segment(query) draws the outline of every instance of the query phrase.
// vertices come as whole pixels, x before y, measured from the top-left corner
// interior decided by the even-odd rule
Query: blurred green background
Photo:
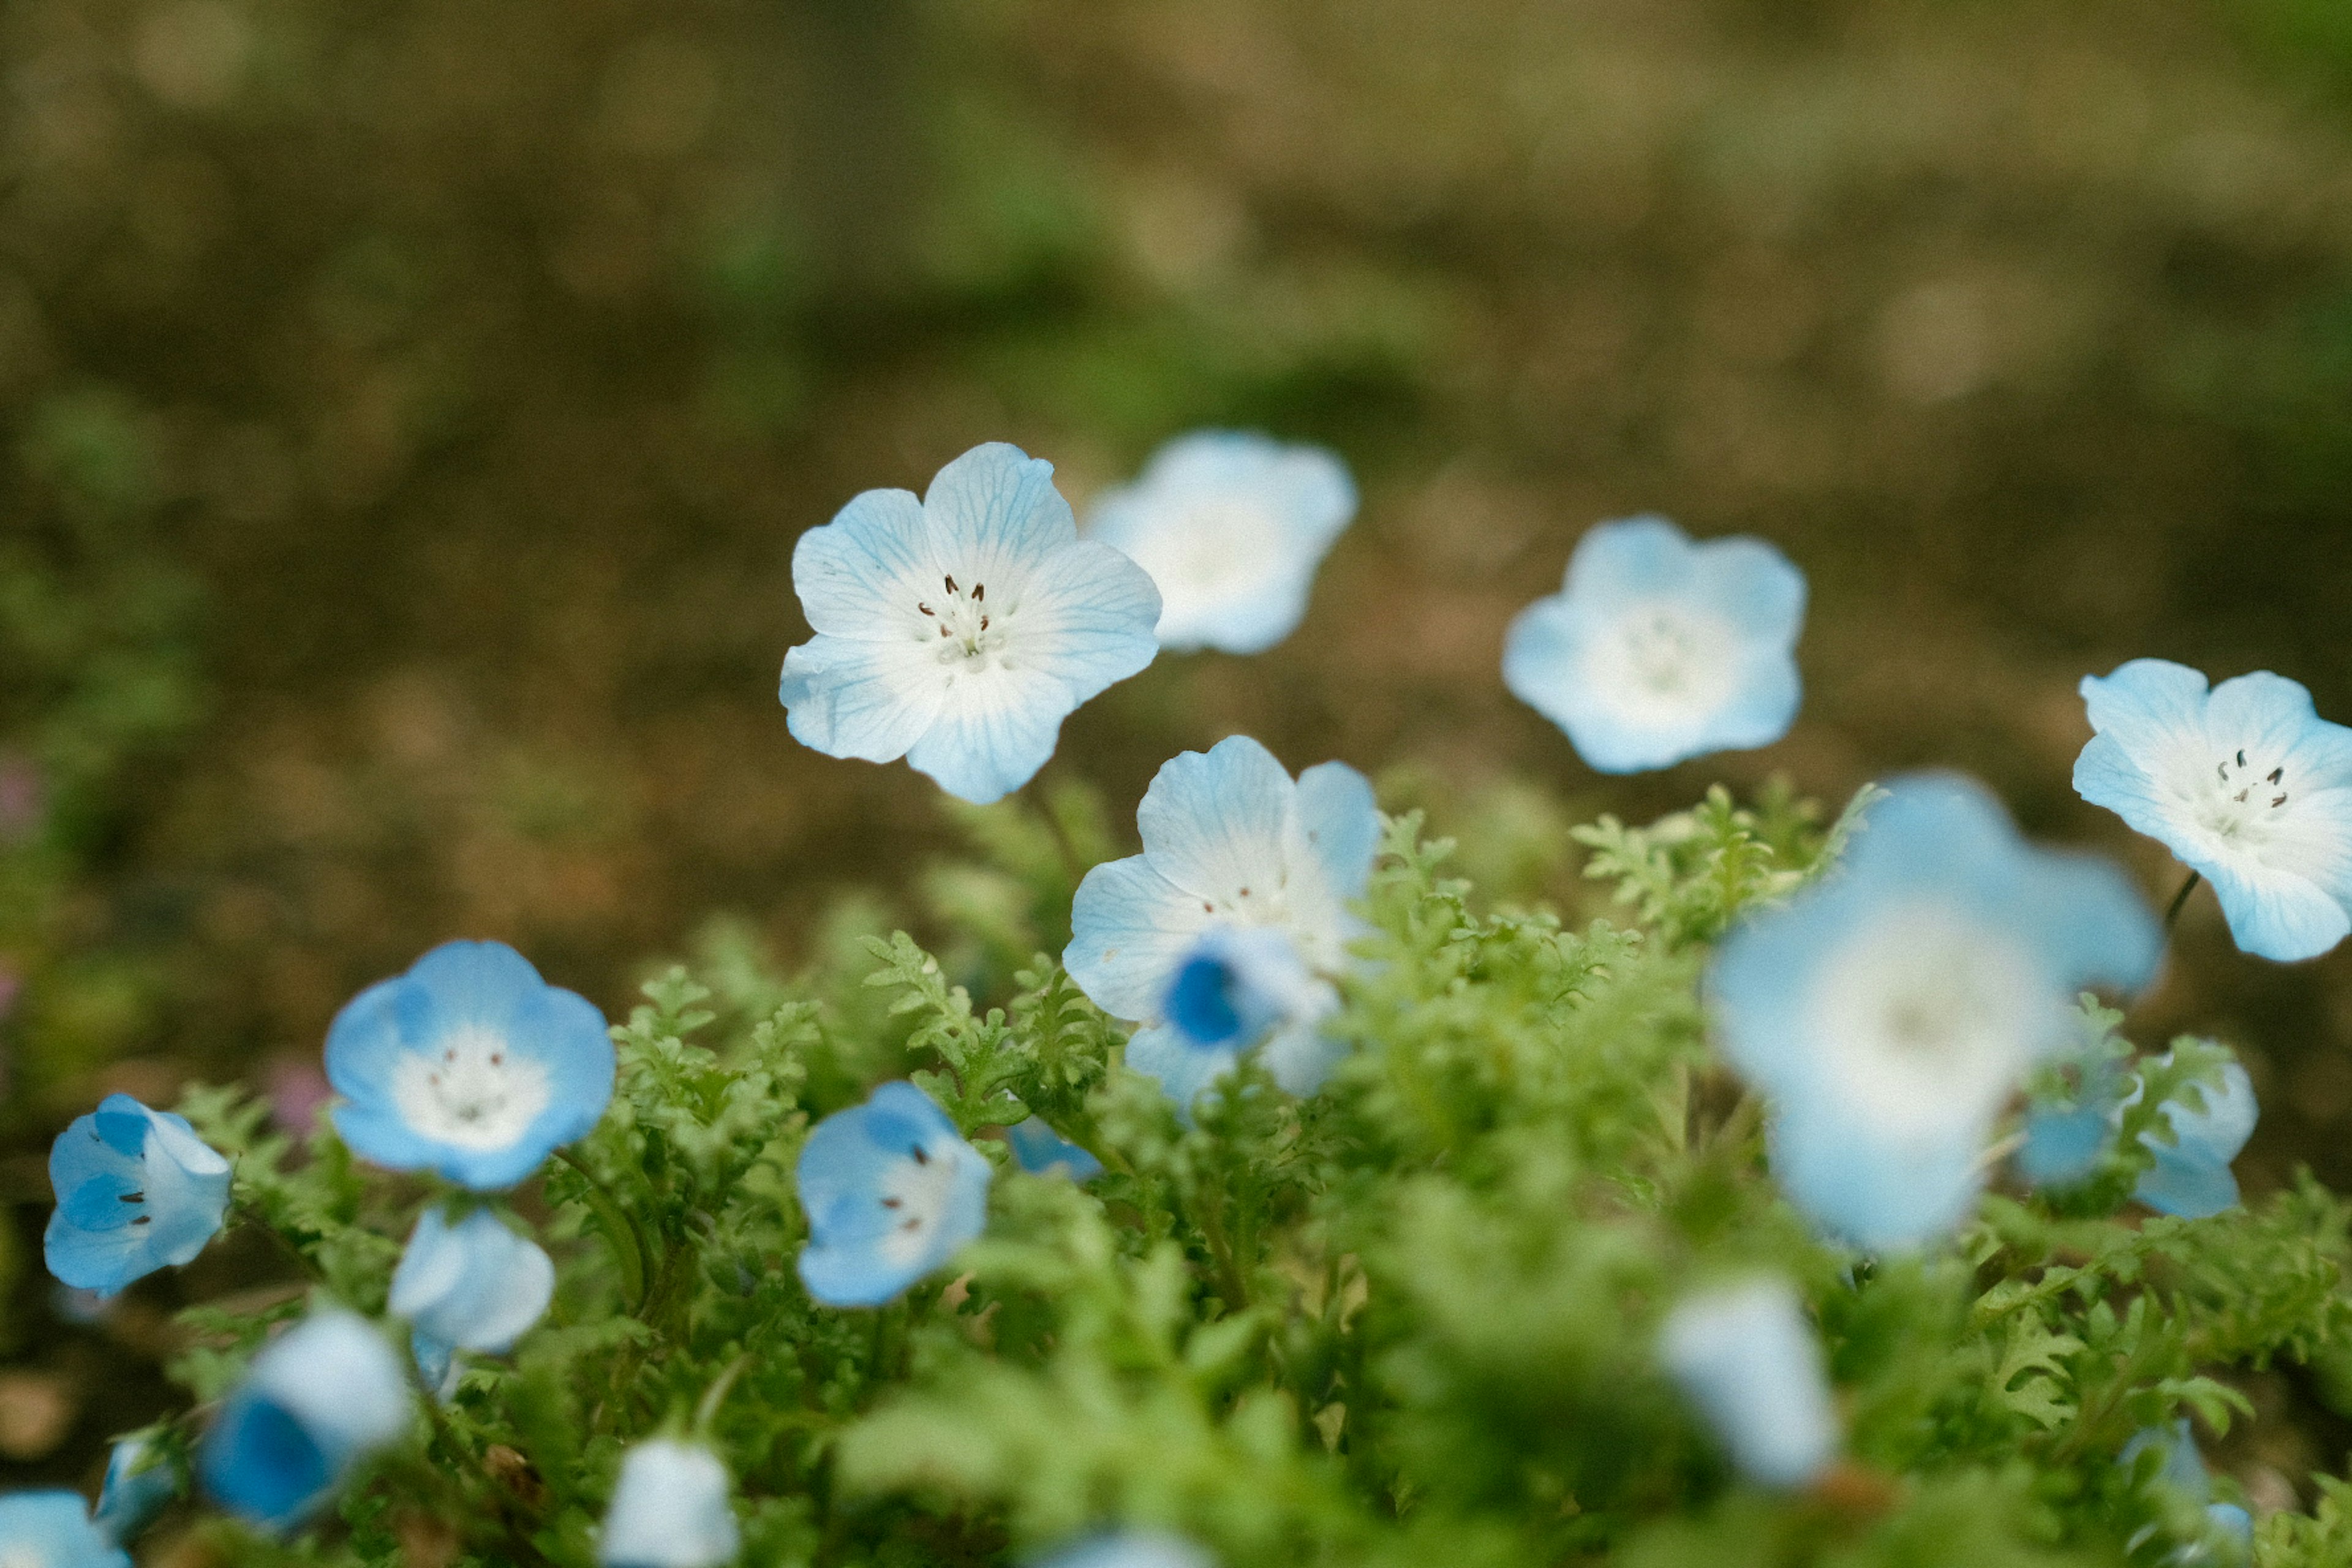
[[[0,11],[0,1149],[16,1286],[0,1333],[0,1457],[17,1473],[82,1479],[98,1439],[158,1395],[119,1368],[162,1321],[136,1297],[103,1331],[63,1330],[37,1263],[47,1138],[109,1087],[166,1101],[191,1074],[273,1081],[299,1102],[334,1007],[448,936],[499,936],[616,1012],[646,960],[732,910],[790,954],[844,888],[898,888],[953,839],[929,781],[798,749],[773,699],[780,658],[806,631],[789,585],[793,539],[864,487],[915,487],[972,442],[1006,437],[1051,460],[1079,503],[1183,428],[1231,423],[1334,445],[1367,498],[1293,639],[1259,659],[1171,656],[1078,714],[1047,774],[1096,780],[1119,819],[1165,755],[1246,730],[1297,766],[1336,755],[1385,775],[1391,805],[1424,802],[1507,894],[1584,900],[1560,826],[1604,809],[1638,818],[1779,774],[1829,800],[1890,769],[1945,762],[1993,782],[2033,831],[2122,854],[2160,900],[2179,879],[2167,856],[2072,796],[2080,676],[2140,654],[2296,677],[2341,721],[2352,703],[2352,8],[2326,0],[7,0]],[[1805,716],[1783,744],[1633,781],[1598,779],[1498,682],[1501,633],[1595,520],[1644,510],[1777,541],[1811,576]],[[2246,1045],[2267,1120],[2242,1170],[2259,1188],[2303,1160],[2352,1185],[2352,954],[2287,971],[2234,954],[2209,898],[2190,905],[2171,976],[2133,1019],[2144,1044],[2192,1026]]]

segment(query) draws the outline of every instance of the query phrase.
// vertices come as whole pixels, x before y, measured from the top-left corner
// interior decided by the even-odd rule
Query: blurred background
[[[2179,871],[2070,791],[2082,677],[2142,653],[2305,680],[2330,717],[2352,721],[2352,9],[2323,0],[8,0],[0,9],[0,1183],[16,1224],[0,1236],[0,1455],[8,1475],[85,1480],[99,1441],[163,1399],[138,1363],[175,1286],[151,1282],[102,1327],[67,1328],[37,1261],[47,1138],[108,1088],[166,1103],[191,1077],[246,1077],[307,1115],[324,1025],[345,997],[449,936],[500,937],[617,1014],[651,954],[679,952],[714,911],[742,916],[789,961],[845,888],[898,888],[954,839],[929,781],[798,749],[773,696],[783,650],[807,635],[789,583],[793,540],[865,487],[914,487],[974,441],[1004,437],[1052,460],[1080,507],[1169,436],[1204,423],[1260,427],[1340,450],[1366,494],[1296,637],[1261,658],[1171,655],[1077,714],[1045,778],[1091,778],[1120,822],[1163,757],[1245,730],[1297,766],[1337,755],[1383,776],[1390,805],[1423,803],[1505,893],[1587,900],[1560,829],[1605,809],[1637,819],[1778,775],[1832,802],[1887,770],[1944,762],[1990,780],[2034,832],[2119,853],[2161,901]],[[1811,575],[1805,715],[1785,743],[1632,781],[1599,779],[1498,681],[1501,635],[1593,521],[1642,510],[1774,540]],[[2171,976],[2132,1020],[2144,1045],[2192,1027],[2243,1044],[2266,1110],[2246,1178],[2273,1186],[2299,1162],[2352,1186],[2352,952],[2288,970],[2235,954],[2208,894],[2189,906]]]

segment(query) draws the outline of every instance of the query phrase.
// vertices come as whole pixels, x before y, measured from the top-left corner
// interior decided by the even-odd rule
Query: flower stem
[[[586,1200],[605,1231],[623,1277],[623,1289],[633,1315],[642,1312],[648,1300],[650,1249],[640,1226],[614,1193],[568,1148],[557,1148],[554,1154],[579,1173],[587,1184]]]
[[[2168,938],[2172,933],[2188,900],[2201,880],[2201,874],[2192,869],[2168,906],[2164,920],[2164,929]]]

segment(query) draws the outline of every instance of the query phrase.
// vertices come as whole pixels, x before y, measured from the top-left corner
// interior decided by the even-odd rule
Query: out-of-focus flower
[[[1087,536],[1117,548],[1146,570],[1163,599],[1157,631],[1161,647],[1175,650],[1212,647],[1236,654],[1260,653],[1287,637],[1305,615],[1316,569],[1357,511],[1357,491],[1343,462],[1322,447],[1286,445],[1254,433],[1200,431],[1176,438],[1155,452],[1133,484],[1104,493],[1088,511]]]
[[[1051,483],[1052,465],[993,442],[969,451],[940,469],[922,500],[906,490],[877,489],[857,495],[827,524],[803,533],[793,552],[793,581],[815,637],[788,651],[779,689],[793,737],[827,755],[885,763],[903,757],[950,794],[972,802],[991,802],[1023,785],[1052,755],[1064,718],[1106,688],[1145,668],[1156,655],[1160,595],[1144,571],[1108,544],[1077,539],[1072,510]]]
[[[814,1300],[834,1307],[878,1306],[942,1265],[984,1228],[987,1194],[993,1173],[984,1156],[967,1143],[930,1099],[909,1082],[882,1084],[866,1102],[829,1115],[812,1131],[797,1163],[797,1186],[812,1235],[798,1261],[800,1277]]]
[[[598,1542],[598,1561],[607,1568],[714,1568],[733,1562],[740,1550],[738,1527],[730,1504],[730,1479],[722,1461],[706,1447],[667,1439],[654,1439],[635,1445],[625,1455]]]
[[[116,1543],[126,1542],[181,1492],[181,1479],[177,1467],[145,1436],[137,1436],[116,1442],[111,1450],[92,1521],[100,1533]]]
[[[0,1565],[26,1564],[29,1568],[131,1568],[131,1558],[91,1521],[82,1496],[71,1490],[42,1490],[0,1494]]]
[[[267,1076],[267,1091],[273,1124],[297,1138],[307,1138],[314,1131],[319,1112],[330,1107],[335,1094],[320,1063],[308,1058],[279,1057],[270,1063]]]
[[[1995,1119],[2024,1071],[2074,1035],[2073,998],[2087,984],[2135,990],[2151,978],[2160,953],[2160,931],[2149,910],[2115,868],[2093,858],[2036,850],[2019,840],[1999,804],[1979,785],[1950,774],[1902,779],[1872,810],[1842,865],[1788,904],[1747,920],[1720,946],[1707,984],[1723,1048],[1734,1067],[1770,1100],[1772,1169],[1790,1198],[1823,1230],[1871,1249],[1913,1247],[1948,1231],[1968,1214],[1982,1184],[1981,1154]]]
[[[2238,677],[2211,689],[2200,672],[2168,661],[2137,658],[2104,678],[2085,677],[2080,688],[2095,734],[2077,760],[2073,782],[2084,799],[2114,811],[2136,830],[2159,840],[2216,890],[2233,938],[2247,952],[2280,962],[2312,958],[2335,947],[2352,929],[2352,730],[2317,718],[2308,690],[2298,683],[2266,671]]]
[[[355,1464],[400,1437],[413,1417],[413,1394],[392,1350],[372,1324],[345,1310],[329,1309],[315,1312],[258,1353],[244,1380],[230,1394],[198,1450],[198,1474],[207,1492],[230,1511],[269,1529],[289,1529],[322,1504]]]
[[[1841,1440],[1821,1348],[1795,1289],[1786,1279],[1766,1276],[1685,1297],[1666,1317],[1659,1340],[1660,1361],[1717,1434],[1743,1474],[1761,1486],[1798,1488],[1816,1476],[1834,1459]]]
[[[51,1273],[65,1285],[110,1295],[150,1272],[192,1260],[222,1226],[233,1184],[230,1162],[202,1142],[188,1122],[177,1114],[152,1111],[128,1095],[110,1094],[93,1113],[79,1118],[55,1141],[48,1164],[57,1203],[45,1233],[45,1257]]]
[[[2141,1141],[2154,1157],[2154,1163],[2139,1176],[2133,1196],[2162,1214],[2189,1218],[2207,1217],[2238,1205],[2241,1193],[2231,1164],[2252,1134],[2260,1112],[2248,1074],[2236,1061],[2223,1065],[2221,1086],[2202,1089],[2203,1109],[2192,1110],[2177,1100],[2167,1101],[2161,1109],[2176,1137],[2168,1145],[2153,1132],[2142,1133]]]
[[[1167,1011],[1187,963],[1204,956],[1201,944],[1212,930],[1273,931],[1287,941],[1292,961],[1310,976],[1328,981],[1348,969],[1348,944],[1362,929],[1349,905],[1365,892],[1381,829],[1370,786],[1356,770],[1336,761],[1305,770],[1295,783],[1263,744],[1236,735],[1202,752],[1183,752],[1161,767],[1138,809],[1143,854],[1093,868],[1076,891],[1066,967],[1081,990],[1109,1014],[1144,1025],[1128,1047],[1130,1066],[1166,1069],[1171,1094],[1189,1077],[1194,1090],[1231,1062],[1211,1060],[1198,1072],[1174,1070],[1201,1053],[1177,1035]],[[1313,1093],[1339,1058],[1308,1009],[1260,1047],[1277,1082],[1293,1093]]]
[[[457,1350],[501,1354],[541,1318],[551,1299],[555,1270],[548,1254],[534,1242],[509,1230],[491,1210],[477,1209],[452,1226],[436,1206],[421,1215],[391,1282],[388,1310],[412,1322],[412,1351],[429,1387],[446,1387]]]
[[[1213,1568],[1214,1559],[1204,1549],[1183,1538],[1159,1531],[1122,1531],[1091,1537],[1059,1551],[1041,1563],[1039,1568]]]
[[[1188,1111],[1203,1089],[1233,1069],[1242,1054],[1264,1045],[1270,1069],[1286,1087],[1311,1093],[1336,1058],[1336,1048],[1323,1038],[1320,1025],[1340,1005],[1336,988],[1307,969],[1287,932],[1273,928],[1213,927],[1204,932],[1171,980],[1159,1026],[1139,1030],[1128,1045],[1126,1065],[1158,1080],[1178,1105]]]
[[[404,975],[373,985],[344,1005],[330,1029],[326,1048],[328,1079],[346,1101],[332,1112],[336,1128],[356,1155],[389,1169],[427,1169],[476,1190],[504,1189],[529,1176],[554,1149],[588,1133],[609,1104],[615,1070],[615,1055],[603,1016],[581,995],[546,984],[526,959],[501,942],[452,942],[425,953]]]
[[[1087,1150],[1061,1137],[1042,1118],[1033,1115],[1004,1130],[1004,1138],[1022,1170],[1034,1174],[1060,1171],[1075,1181],[1084,1182],[1103,1173],[1102,1163]]]
[[[2209,1532],[2206,1542],[2187,1543],[2166,1561],[2186,1567],[2212,1561],[2212,1547],[2217,1539],[2240,1548],[2252,1542],[2252,1518],[2237,1504],[2211,1500],[2212,1482],[2186,1417],[2166,1426],[2143,1428],[2126,1443],[2116,1463],[2129,1470],[2143,1454],[2152,1449],[2161,1454],[2163,1463],[2155,1479],[2203,1506]],[[2145,1531],[2128,1544],[2137,1552],[2148,1532]]]
[[[1770,544],[1745,536],[1695,543],[1666,519],[1645,516],[1598,525],[1581,539],[1568,567],[1563,591],[1527,607],[1513,622],[1507,638],[1502,672],[1509,690],[1559,725],[1589,766],[1612,774],[1655,769],[1710,752],[1765,746],[1786,733],[1798,712],[1802,689],[1794,655],[1807,598],[1804,575]]]

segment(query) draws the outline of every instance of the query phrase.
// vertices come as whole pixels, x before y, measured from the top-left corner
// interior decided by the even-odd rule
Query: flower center
[[[1710,711],[1727,696],[1735,664],[1729,631],[1712,617],[1690,614],[1679,605],[1655,602],[1635,607],[1622,616],[1595,650],[1591,677],[1597,688],[1610,694],[1619,706],[1653,716],[1660,713],[1691,715]]]
[[[2218,761],[2200,805],[2199,818],[2202,825],[2221,839],[2248,847],[2258,847],[2290,805],[2293,795],[2284,764],[2264,768],[2264,759],[2240,749]]]
[[[935,1152],[918,1143],[909,1145],[908,1156],[890,1166],[882,1176],[879,1203],[894,1217],[892,1226],[880,1244],[881,1252],[895,1263],[910,1266],[923,1258],[946,1211],[955,1178],[954,1152]]]
[[[13,1544],[0,1548],[0,1568],[47,1568],[49,1560],[46,1554],[35,1547],[22,1544]]]
[[[462,1148],[487,1150],[510,1147],[530,1127],[551,1100],[549,1076],[543,1063],[512,1053],[503,1035],[471,1025],[445,1034],[432,1050],[404,1052],[394,1072],[393,1100],[403,1118],[419,1136]]]
[[[949,666],[986,668],[992,663],[1008,664],[1003,654],[1013,608],[988,603],[986,584],[975,582],[965,587],[954,574],[942,574],[942,592],[918,601],[917,608],[926,626],[933,628],[938,662]]]

